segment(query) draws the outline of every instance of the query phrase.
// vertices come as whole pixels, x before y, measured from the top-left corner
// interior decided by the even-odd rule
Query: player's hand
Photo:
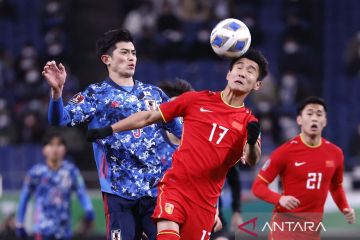
[[[17,238],[22,239],[23,239],[23,240],[28,238],[28,236],[26,232],[26,231],[23,226],[19,226],[19,228],[17,225],[16,230],[16,234]]]
[[[354,209],[350,208],[345,208],[343,211],[343,213],[347,222],[350,224],[354,224],[356,220],[356,215]]]
[[[222,229],[222,223],[218,215],[215,216],[214,228],[213,226],[213,231],[216,232]]]
[[[255,121],[252,121],[247,124],[247,143],[250,145],[255,145],[259,136],[260,132],[260,125],[259,123]]]
[[[243,220],[240,213],[238,212],[233,212],[231,219],[230,226],[230,231],[232,232],[236,232],[238,230],[238,226],[243,223]]]
[[[283,207],[289,210],[292,210],[298,207],[300,203],[300,201],[296,198],[292,196],[281,196],[280,201],[279,199],[279,204]]]
[[[61,93],[62,90],[65,83],[67,74],[65,68],[61,62],[57,65],[55,61],[48,61],[44,67],[42,73],[50,87],[51,87],[55,94],[57,93]]]
[[[93,142],[97,139],[101,139],[111,135],[113,134],[113,128],[112,130],[111,126],[109,126],[102,128],[98,128],[90,129],[87,131],[86,138],[88,142]]]

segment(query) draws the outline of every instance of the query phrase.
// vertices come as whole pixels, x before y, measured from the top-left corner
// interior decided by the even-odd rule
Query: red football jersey
[[[322,213],[327,195],[331,186],[342,185],[343,175],[343,163],[344,159],[342,151],[340,148],[323,138],[322,137],[320,146],[313,147],[305,144],[300,135],[281,146],[273,152],[270,158],[264,165],[260,171],[258,176],[267,183],[271,183],[278,174],[280,176],[283,189],[282,195],[290,195],[296,197],[300,202],[300,206],[291,211],[292,212]],[[276,212],[289,212],[289,211],[278,204],[274,207]]]
[[[194,92],[188,92],[178,97],[173,101],[160,105],[160,111],[166,123],[176,117],[183,117],[183,133],[180,145],[173,155],[172,167],[166,173],[162,181],[167,184],[175,187],[184,195],[202,207],[213,210],[221,191],[227,172],[242,156],[247,137],[247,132],[246,128],[248,121],[258,121],[252,114],[250,110],[244,107],[234,107],[227,104],[222,100],[221,93],[208,91]]]

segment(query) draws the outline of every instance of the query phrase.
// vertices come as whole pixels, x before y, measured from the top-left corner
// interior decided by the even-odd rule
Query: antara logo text
[[[307,221],[301,222],[285,221],[283,222],[265,222],[265,223],[260,230],[262,232],[266,231],[266,230],[274,232],[278,231],[295,232],[317,232],[320,230],[326,231],[326,229],[322,222],[314,223],[316,222]],[[258,217],[255,217],[239,225],[238,228],[239,230],[244,232],[252,236],[257,237],[258,235],[256,231],[255,230]],[[248,225],[250,225],[251,226],[246,228],[244,227]]]

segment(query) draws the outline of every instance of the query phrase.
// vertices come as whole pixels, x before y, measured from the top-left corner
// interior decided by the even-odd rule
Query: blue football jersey
[[[169,139],[165,130],[162,131],[162,136],[164,140],[157,146],[159,150],[159,155],[161,158],[162,164],[162,168],[163,172],[164,172],[171,167],[172,161],[172,156],[175,150],[177,149],[178,145],[172,143]]]
[[[87,211],[94,211],[89,197],[87,194],[83,179],[77,167],[70,162],[64,161],[58,170],[52,170],[44,163],[38,164],[32,167],[27,174],[20,197],[19,207],[17,215],[17,222],[23,223],[25,215],[27,202],[32,194],[34,194],[35,201],[34,218],[34,232],[43,235],[53,235],[58,238],[71,237],[71,193],[76,192],[83,208]]]
[[[142,129],[120,132],[99,140],[93,144],[93,149],[102,191],[128,199],[136,199],[145,196],[157,197],[157,184],[163,174],[161,157],[158,146],[162,145],[164,140],[161,134],[164,124],[153,124]],[[50,122],[62,125],[73,126],[84,122],[88,123],[89,128],[98,128],[108,126],[137,112],[148,110],[156,110],[159,105],[170,100],[163,91],[152,85],[136,81],[132,90],[128,91],[118,85],[110,79],[106,79],[105,81],[91,85],[82,92],[74,96],[62,110],[62,99],[60,103],[50,102],[49,114]],[[166,128],[177,136],[181,138],[182,125],[178,119],[166,125]]]

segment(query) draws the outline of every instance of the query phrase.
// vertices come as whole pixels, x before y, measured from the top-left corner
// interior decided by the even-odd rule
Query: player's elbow
[[[260,182],[257,176],[252,185],[251,191],[255,197],[256,196],[257,198],[261,198],[261,194],[259,193],[263,192],[261,190],[264,184],[265,183]]]

